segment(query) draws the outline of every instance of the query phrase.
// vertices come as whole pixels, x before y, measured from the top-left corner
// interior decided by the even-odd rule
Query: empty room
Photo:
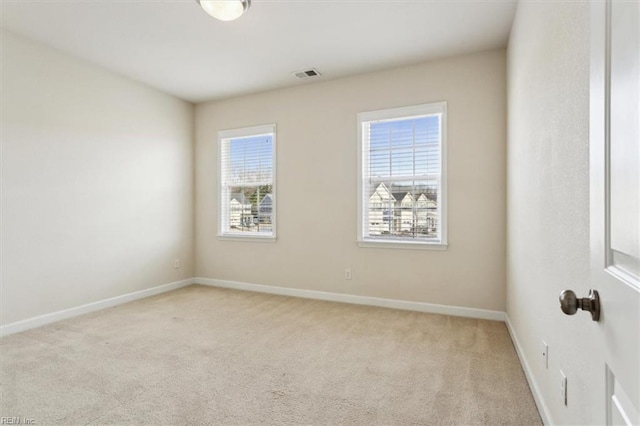
[[[0,0],[0,425],[640,425],[640,3],[634,0],[166,0]]]

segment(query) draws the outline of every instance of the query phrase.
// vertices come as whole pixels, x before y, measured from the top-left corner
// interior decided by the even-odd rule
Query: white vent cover
[[[304,79],[315,78],[319,77],[322,75],[314,68],[306,70],[295,72],[293,74],[296,78],[300,79]]]

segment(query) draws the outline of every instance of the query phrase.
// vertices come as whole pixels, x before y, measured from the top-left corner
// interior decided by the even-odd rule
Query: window
[[[359,137],[359,165],[358,242],[360,246],[445,249],[447,242],[446,215],[446,102],[440,102],[407,107],[362,113],[358,115]]]
[[[276,235],[275,220],[276,206],[275,183],[275,124],[255,127],[218,132],[219,144],[220,195],[219,206],[219,236],[226,237],[274,241]]]

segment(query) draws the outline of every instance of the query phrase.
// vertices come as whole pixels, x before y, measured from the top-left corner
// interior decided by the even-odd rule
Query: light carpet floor
[[[2,338],[0,342],[0,369],[1,415],[34,419],[37,425],[134,424],[197,424],[428,425],[540,425],[541,421],[504,323],[294,298],[193,285],[175,291]]]

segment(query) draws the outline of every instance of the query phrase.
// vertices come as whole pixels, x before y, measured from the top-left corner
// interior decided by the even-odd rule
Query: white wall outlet
[[[344,278],[347,280],[351,280],[352,278],[351,270],[352,269],[349,268],[345,269]]]
[[[560,369],[561,383],[561,396],[564,406],[568,405],[567,390],[567,378],[565,374]]]
[[[542,341],[542,345],[541,347],[543,359],[543,364],[547,370],[549,366],[549,349],[548,344],[544,341]]]
[[[179,269],[180,267],[180,259],[176,258],[174,262],[174,269]]]

